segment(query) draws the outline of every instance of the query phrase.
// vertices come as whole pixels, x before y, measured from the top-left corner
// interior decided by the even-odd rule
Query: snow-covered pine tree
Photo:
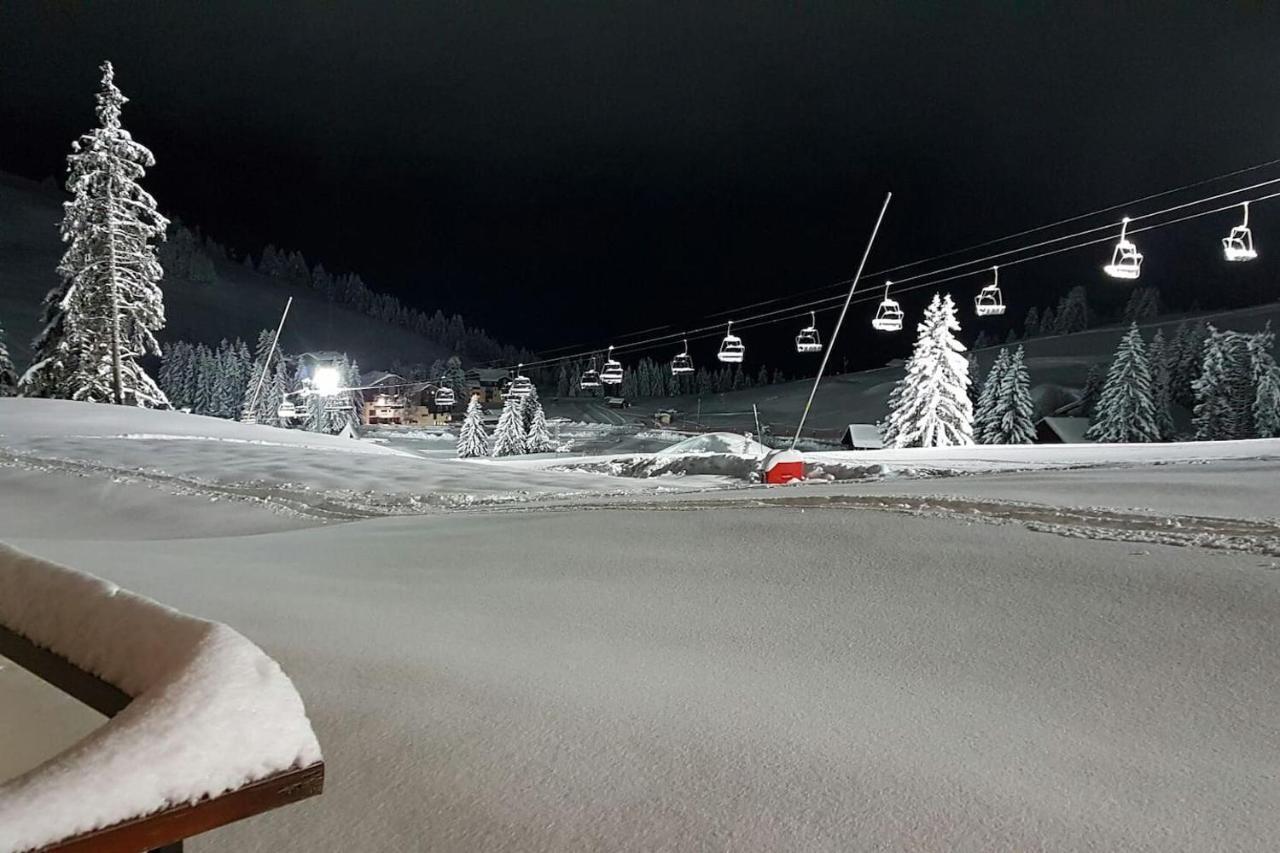
[[[1038,336],[1041,332],[1039,310],[1034,306],[1028,309],[1024,320],[1023,333],[1024,339],[1029,339]]]
[[[466,374],[462,366],[461,358],[456,354],[450,356],[446,361],[443,379],[445,385],[453,389],[456,399],[460,399],[467,397],[468,391]],[[439,378],[432,376],[433,380]]]
[[[5,332],[2,326],[0,326],[0,397],[9,397],[17,394],[19,379],[7,347]]]
[[[1171,441],[1174,436],[1174,426],[1171,408],[1172,404],[1171,393],[1172,389],[1171,374],[1169,367],[1168,345],[1161,329],[1156,329],[1148,354],[1148,359],[1152,380],[1152,398],[1154,417],[1160,441]]]
[[[1118,346],[1090,427],[1085,437],[1098,442],[1153,442],[1159,440],[1151,394],[1151,374],[1145,346],[1137,324],[1132,324]]]
[[[483,411],[480,404],[478,395],[473,395],[468,404],[463,422],[459,434],[456,450],[458,458],[472,458],[490,455],[490,440],[483,423]]]
[[[1040,335],[1045,336],[1057,334],[1056,325],[1056,318],[1053,306],[1047,306],[1040,319]]]
[[[1170,362],[1172,396],[1174,401],[1188,408],[1193,408],[1196,402],[1194,383],[1201,375],[1203,368],[1205,344],[1210,333],[1208,324],[1202,321],[1197,323],[1182,323],[1179,327],[1176,348],[1176,359]]]
[[[1004,375],[1009,366],[1010,354],[1006,348],[1001,348],[991,368],[982,384],[980,393],[974,410],[973,423],[973,437],[977,443],[986,444],[998,443],[996,398],[1002,384]],[[970,372],[971,380],[975,381],[976,373]]]
[[[195,357],[195,374],[194,391],[192,397],[192,411],[197,414],[212,415],[216,414],[215,399],[218,373],[216,356],[205,344],[198,344]]]
[[[895,447],[929,447],[973,444],[973,414],[968,395],[969,376],[964,346],[952,335],[961,328],[955,317],[955,306],[949,294],[935,295],[918,326],[918,336],[913,353],[906,366],[907,373],[894,389],[893,400],[894,405],[886,421],[885,445]]]
[[[1263,332],[1253,335],[1248,346],[1251,359],[1251,368],[1255,393],[1251,412],[1253,417],[1254,435],[1258,438],[1269,438],[1280,437],[1280,369],[1272,353],[1275,337],[1269,322]]]
[[[994,434],[996,440],[985,443],[1016,444],[1032,444],[1035,438],[1034,403],[1031,396],[1029,375],[1025,365],[1023,348],[1019,346],[1009,359],[1001,378],[1001,384],[996,394]]]
[[[968,370],[970,381],[968,394],[975,413],[975,440],[981,441],[978,437],[977,418],[979,396],[979,390],[982,386],[980,379],[980,365],[975,352],[971,351],[967,353]]]
[[[103,62],[102,89],[96,97],[99,126],[73,143],[66,186],[73,198],[65,204],[61,233],[67,248],[57,269],[63,281],[45,297],[42,330],[34,342],[35,359],[21,381],[26,394],[151,407],[169,407],[168,399],[137,361],[147,354],[162,354],[154,334],[164,326],[164,308],[159,282],[163,275],[153,242],[163,239],[169,222],[157,211],[155,199],[138,184],[155,157],[120,125],[120,110],[127,100],[114,84],[112,65]]]
[[[522,401],[521,410],[522,432],[527,438],[534,418],[535,411],[542,408],[539,399],[536,384],[530,388],[529,392]]]
[[[525,448],[527,453],[542,453],[554,451],[555,447],[549,431],[543,406],[537,399],[533,398],[531,407],[531,400],[525,399],[524,406],[527,412],[532,407],[532,416],[526,433]]]
[[[1058,334],[1069,334],[1085,330],[1089,323],[1089,313],[1086,290],[1081,286],[1076,286],[1069,291],[1067,295],[1060,300],[1057,311],[1054,329]]]
[[[256,341],[253,359],[247,372],[241,407],[241,412],[247,412],[253,406],[252,414],[257,423],[270,423],[271,419],[268,415],[265,399],[277,354],[270,354],[275,335],[274,330],[265,328],[260,331]]]
[[[526,438],[523,425],[523,405],[519,397],[507,396],[495,430],[491,455],[497,457],[524,454]]]
[[[1226,440],[1250,438],[1254,433],[1253,405],[1256,395],[1249,346],[1250,336],[1227,330],[1220,331],[1211,326],[1203,347],[1203,361],[1200,375],[1193,383],[1195,398],[1193,424],[1197,440]]]
[[[259,423],[283,427],[290,425],[281,421],[279,415],[279,410],[286,397],[290,384],[290,374],[288,364],[282,355],[275,360],[275,366],[264,390],[259,405]]]

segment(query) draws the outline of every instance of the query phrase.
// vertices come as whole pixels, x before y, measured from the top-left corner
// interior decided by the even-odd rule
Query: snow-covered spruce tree
[[[547,424],[545,413],[542,404],[534,395],[524,401],[523,408],[526,413],[532,412],[526,431],[525,444],[525,453],[541,453],[550,452],[555,449]]]
[[[1145,346],[1137,324],[1132,324],[1119,344],[1107,376],[1094,416],[1094,420],[1085,436],[1093,441],[1114,443],[1129,442],[1155,442],[1160,438],[1155,419],[1151,393],[1151,374]]]
[[[61,233],[67,248],[57,270],[63,281],[45,297],[42,330],[34,342],[35,359],[21,381],[26,394],[151,407],[167,407],[170,402],[137,361],[145,355],[162,352],[154,336],[165,322],[160,280],[163,274],[153,242],[163,239],[168,222],[157,210],[155,199],[138,185],[155,157],[120,125],[120,110],[127,100],[114,84],[112,64],[105,62],[96,111],[100,126],[73,143],[66,188],[74,197],[65,204]]]
[[[1025,339],[1036,337],[1040,334],[1040,318],[1038,309],[1034,306],[1028,309],[1024,320],[1023,335]]]
[[[466,374],[462,367],[460,356],[452,355],[446,360],[443,378],[443,383],[454,391],[455,397],[460,400],[467,396],[468,392]],[[432,380],[441,378],[433,375]]]
[[[895,447],[922,447],[968,445],[973,443],[972,426],[973,414],[968,395],[969,376],[964,347],[952,334],[961,329],[955,315],[955,307],[950,295],[936,295],[923,315],[913,353],[906,366],[907,373],[895,388],[892,397],[893,407],[886,420],[885,445]]]
[[[975,423],[976,425],[976,414],[978,409],[979,395],[979,390],[982,386],[980,380],[980,365],[976,353],[971,350],[967,355],[968,369],[970,380],[969,390],[968,394],[975,413]],[[975,439],[977,439],[977,429],[975,425]]]
[[[273,329],[262,329],[257,338],[252,362],[248,370],[242,398],[241,411],[251,413],[259,424],[268,422],[264,399],[271,376],[276,355],[270,355],[275,334]],[[248,411],[253,406],[253,412]]]
[[[524,433],[522,401],[517,397],[507,396],[495,430],[491,456],[498,457],[524,454],[526,437]]]
[[[1269,322],[1263,332],[1252,336],[1248,346],[1255,394],[1252,408],[1254,435],[1258,438],[1280,437],[1280,369],[1272,353],[1275,338]]]
[[[1160,441],[1169,441],[1173,439],[1175,430],[1172,415],[1172,384],[1169,363],[1168,345],[1161,329],[1156,330],[1148,354],[1148,359],[1152,380],[1152,401],[1155,421]]]
[[[996,409],[996,398],[1009,365],[1010,354],[1006,348],[1001,348],[982,385],[974,411],[973,424],[973,436],[976,442],[981,444],[998,443],[996,425],[997,418]],[[971,373],[971,379],[977,374]]]
[[[1035,437],[1034,404],[1031,396],[1029,374],[1025,366],[1023,349],[1020,345],[1009,359],[996,394],[993,436],[996,440],[984,442],[992,444],[1032,444]]]
[[[1252,409],[1256,394],[1249,350],[1249,336],[1228,330],[1220,331],[1209,325],[1209,334],[1204,343],[1201,374],[1192,384],[1195,397],[1193,424],[1196,440],[1228,440],[1250,438],[1254,435]]]
[[[17,374],[7,347],[5,332],[2,326],[0,326],[0,397],[9,397],[17,394],[19,378]]]
[[[459,458],[472,458],[490,455],[490,440],[483,423],[483,411],[480,404],[478,395],[473,395],[468,404],[456,446],[456,453]]]

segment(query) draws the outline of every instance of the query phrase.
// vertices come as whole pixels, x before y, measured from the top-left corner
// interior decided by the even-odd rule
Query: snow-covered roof
[[[1063,443],[1087,443],[1091,441],[1084,436],[1090,425],[1090,418],[1052,416],[1043,418],[1036,424],[1038,432],[1042,427],[1050,431]]]
[[[229,626],[189,616],[92,576],[35,558],[0,544],[0,623],[134,697],[123,711],[76,744],[23,775],[0,785],[0,851],[40,848],[60,840],[179,804],[215,796],[285,770],[310,766],[322,760],[320,749],[296,690],[276,662]]]
[[[842,437],[841,441],[854,449],[878,449],[883,448],[883,436],[881,430],[876,424],[848,424]]]

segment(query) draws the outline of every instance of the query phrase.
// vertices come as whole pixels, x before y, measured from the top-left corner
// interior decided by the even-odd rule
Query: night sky
[[[130,103],[124,122],[160,161],[145,182],[166,209],[238,249],[286,246],[423,308],[460,312],[505,340],[537,347],[606,343],[614,335],[655,326],[688,327],[733,306],[819,287],[850,276],[885,190],[896,194],[869,270],[910,261],[1280,156],[1280,21],[1266,3],[956,3],[828,4],[559,2],[542,6],[507,3],[27,3],[0,3],[0,169],[36,178],[61,173],[70,141],[90,127],[100,60],[110,58]],[[1254,300],[1277,276],[1261,261],[1245,273],[1223,270],[1215,252],[1234,212],[1144,238],[1144,283],[1160,286],[1175,303]],[[1100,246],[1051,263],[1028,264],[1002,275],[1012,319],[1081,283],[1099,303],[1128,295],[1097,272],[1107,250]],[[1280,264],[1280,199],[1253,211],[1264,262],[1271,238]],[[844,351],[856,360],[881,358],[885,347],[866,348],[866,308]],[[796,322],[755,332],[757,343],[788,341]],[[1237,291],[1219,286],[1225,275],[1238,275]],[[971,299],[970,284],[957,283],[956,298]],[[1280,176],[1276,167],[1237,182]]]

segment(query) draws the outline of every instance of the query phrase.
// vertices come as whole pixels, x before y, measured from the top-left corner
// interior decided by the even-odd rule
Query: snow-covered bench
[[[0,785],[0,851],[179,849],[183,838],[322,792],[324,771],[320,749],[296,690],[277,663],[228,626],[186,615],[97,578],[26,555],[0,544],[0,654],[111,718],[79,742],[25,774]]]

